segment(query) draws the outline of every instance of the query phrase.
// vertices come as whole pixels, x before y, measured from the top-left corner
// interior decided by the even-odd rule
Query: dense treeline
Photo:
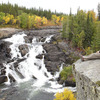
[[[35,15],[25,13],[21,13],[19,16],[13,17],[15,16],[7,13],[6,15],[4,12],[0,12],[0,26],[8,25],[15,26],[19,28],[24,28],[24,29],[28,28],[26,29],[38,28],[45,25],[45,26],[49,26],[50,24],[53,25],[60,25],[62,23],[63,19],[63,17],[61,16],[52,15],[51,18],[51,20],[49,20],[45,17],[42,17]]]
[[[8,4],[3,3],[1,4],[0,5],[0,12],[4,12],[5,14],[10,13],[8,14],[14,15],[14,17],[18,16],[23,13],[26,13],[31,15],[35,15],[43,17],[43,16],[47,18],[47,19],[51,19],[52,17],[52,15],[56,14],[54,15],[60,16],[64,13],[57,13],[55,10],[55,14],[54,12],[51,12],[51,10],[44,10],[41,8],[37,9],[35,8],[31,8],[29,9],[25,7],[21,7],[17,5],[18,4],[13,5],[8,2]],[[33,6],[34,6],[34,5],[33,4]]]
[[[84,49],[88,51],[91,51],[91,49],[94,51],[100,50],[100,20],[99,22],[100,18],[100,4],[98,7],[98,16],[96,16],[96,13],[92,10],[87,12],[79,9],[77,10],[77,14],[74,15],[70,13],[69,15],[64,18],[63,28],[63,32],[62,37],[66,39],[71,43],[73,47],[76,47],[80,49]]]

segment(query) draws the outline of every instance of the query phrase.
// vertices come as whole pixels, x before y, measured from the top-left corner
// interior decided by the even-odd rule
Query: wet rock
[[[38,59],[43,59],[43,54],[40,54],[35,57]]]
[[[2,61],[3,60],[7,60],[5,59],[11,58],[10,51],[12,50],[8,47],[12,44],[11,43],[3,41],[0,41],[0,60]]]
[[[32,41],[33,37],[31,36],[25,36],[24,39],[25,39],[25,43],[32,43]]]
[[[18,62],[16,62],[13,64],[15,69],[16,68],[18,67]]]
[[[15,78],[9,73],[8,76],[10,80],[11,84],[13,82],[16,82]]]
[[[33,75],[32,74],[32,78],[36,80],[37,78]]]
[[[58,82],[58,83],[63,85],[65,83],[63,82],[65,81],[61,80],[59,81]]]
[[[48,77],[47,73],[45,71],[44,75],[47,77]]]
[[[47,37],[42,37],[40,41],[43,42],[45,42],[46,38]]]
[[[25,60],[27,58],[21,58],[23,59],[18,59],[17,61],[13,63],[15,69],[16,68],[17,68],[19,63]]]
[[[14,59],[10,59],[6,62],[9,63],[14,62]]]
[[[18,59],[17,62],[19,63],[25,60],[27,58],[21,58],[23,59]]]
[[[21,45],[20,44],[19,49],[20,51],[22,56],[25,56],[27,54],[29,50],[27,45],[25,44]]]
[[[0,84],[1,84],[8,81],[7,76],[3,75],[1,75],[0,78]]]
[[[5,75],[6,73],[5,69],[1,69],[1,75]]]
[[[4,68],[4,67],[2,63],[0,63],[0,69],[3,68]]]

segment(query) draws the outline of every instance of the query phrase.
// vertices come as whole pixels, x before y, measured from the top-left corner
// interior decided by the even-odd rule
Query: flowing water
[[[16,87],[17,87],[17,94],[16,94],[9,96],[9,100],[53,100],[54,96],[54,93],[58,92],[63,91],[63,86],[58,84],[56,80],[56,79],[59,75],[59,74],[62,69],[63,63],[61,66],[59,72],[56,72],[55,75],[53,75],[49,72],[47,70],[44,63],[44,55],[42,59],[37,59],[36,56],[40,54],[46,53],[42,46],[45,43],[49,43],[51,38],[53,35],[48,36],[44,42],[38,41],[38,38],[33,38],[32,43],[25,43],[24,36],[26,36],[26,34],[24,34],[24,31],[14,35],[10,38],[8,38],[3,41],[7,41],[12,43],[11,47],[10,45],[11,51],[11,59],[14,59],[14,61],[7,64],[8,63],[4,63],[4,65],[6,68],[6,76],[8,77],[8,81],[6,82],[5,83],[8,88],[9,88],[10,84],[9,74],[13,76],[16,81],[16,85],[13,86]],[[19,49],[19,45],[22,45],[25,44],[28,46],[29,52],[23,57],[22,57]],[[15,67],[14,69],[14,64],[18,59],[22,59],[25,58],[25,60],[24,60],[18,64],[17,71],[18,71],[17,73]],[[73,91],[75,90],[75,88],[68,87]],[[50,79],[54,79],[56,81],[50,81]],[[18,73],[19,71],[21,74],[20,76]],[[35,77],[36,79],[32,78]],[[23,78],[21,76],[22,74]]]

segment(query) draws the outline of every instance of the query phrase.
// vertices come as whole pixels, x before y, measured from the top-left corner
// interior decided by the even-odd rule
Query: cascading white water
[[[12,62],[8,64],[4,64],[6,67],[6,75],[8,76],[9,72],[11,74],[18,83],[29,80],[31,78],[34,76],[40,81],[42,81],[37,83],[44,83],[44,81],[46,81],[48,79],[52,78],[52,75],[48,72],[47,71],[44,64],[44,59],[40,60],[41,59],[36,59],[36,57],[38,54],[42,54],[43,50],[44,52],[42,45],[43,43],[42,42],[38,42],[36,41],[37,39],[35,38],[33,39],[31,44],[27,43],[25,43],[24,38],[24,36],[26,36],[23,31],[22,33],[15,35],[14,35],[10,38],[4,40],[7,41],[12,42],[12,45],[10,46],[11,50],[12,59],[22,58],[21,53],[19,51],[19,45],[23,44],[27,44],[29,48],[29,53],[23,58],[26,58],[26,60],[22,61],[24,62],[19,63],[19,65],[17,69],[24,77],[24,79],[20,79],[20,78],[17,74],[14,67],[11,70],[10,67],[13,66],[13,62]],[[44,43],[47,42],[49,42],[51,37],[51,36],[47,38],[46,39]],[[8,78],[8,82],[6,83],[10,84],[9,77]],[[48,77],[45,76],[45,72],[46,73]],[[41,66],[41,68],[39,71],[39,67]],[[27,56],[28,54],[28,58]]]
[[[52,35],[48,37],[47,36],[45,42],[37,42],[37,39],[39,38],[33,38],[32,43],[25,43],[24,36],[27,36],[23,33],[25,32],[19,32],[21,33],[17,34],[14,35],[10,38],[4,40],[4,41],[8,41],[12,43],[11,47],[10,45],[11,51],[11,55],[12,59],[16,59],[14,60],[15,61],[7,64],[5,62],[4,66],[6,67],[6,75],[8,78],[8,82],[6,82],[6,84],[10,84],[10,80],[8,76],[9,74],[13,76],[17,83],[19,83],[27,81],[33,78],[34,76],[37,79],[32,86],[35,87],[33,86],[39,87],[36,89],[40,89],[40,88],[46,91],[51,92],[55,92],[63,90],[62,85],[59,85],[56,81],[50,82],[52,81],[48,81],[53,78],[54,79],[56,79],[58,76],[60,72],[55,73],[55,75],[54,76],[49,73],[45,67],[44,61],[44,57],[41,59],[36,59],[36,56],[43,53],[44,52],[46,52],[43,49],[42,44],[46,43],[47,41],[47,44],[50,40],[52,36]],[[29,52],[23,57],[22,57],[18,47],[20,46],[18,45],[21,45],[24,44],[28,45]],[[25,60],[19,63],[17,69],[24,77],[23,79],[19,76],[14,67],[14,63],[15,62],[20,58],[26,58]],[[50,84],[50,88],[46,88],[42,87],[47,83]],[[62,64],[60,70],[61,71],[62,69]]]

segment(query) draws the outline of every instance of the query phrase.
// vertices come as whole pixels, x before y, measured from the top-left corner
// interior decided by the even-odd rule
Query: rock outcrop
[[[76,81],[77,91],[77,100],[100,100],[100,59],[96,60],[92,60],[81,62],[79,59],[75,64],[74,62],[73,69],[73,73],[75,77]]]

